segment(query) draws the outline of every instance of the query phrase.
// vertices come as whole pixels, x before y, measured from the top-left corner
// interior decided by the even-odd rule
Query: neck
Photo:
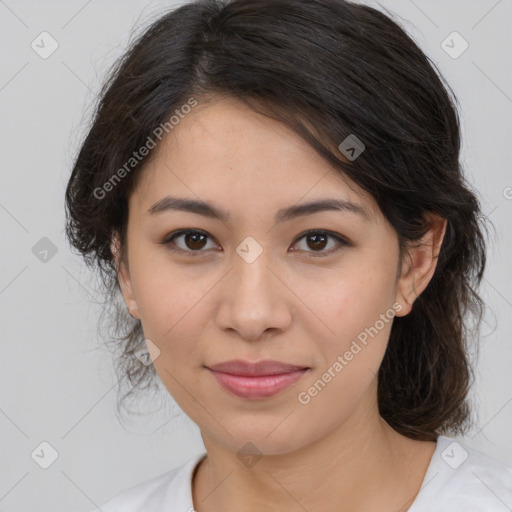
[[[358,411],[326,436],[291,452],[277,455],[263,455],[251,468],[243,465],[235,452],[202,432],[207,454],[195,475],[193,489],[194,504],[198,512],[206,512],[222,510],[226,512],[237,511],[254,512],[267,509],[303,512],[337,512],[344,510],[363,512],[392,510],[396,512],[403,512],[409,508],[419,490],[435,448],[435,443],[411,440],[397,433],[378,415],[377,407],[365,408],[363,403]]]

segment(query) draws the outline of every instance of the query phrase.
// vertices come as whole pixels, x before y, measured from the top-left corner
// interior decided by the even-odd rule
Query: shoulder
[[[436,449],[416,500],[409,512],[437,511],[449,512],[462,510],[469,511],[510,511],[512,507],[512,467],[507,465],[456,440],[445,436],[439,436]]]
[[[193,510],[192,497],[192,476],[196,466],[205,455],[204,453],[191,459],[183,465],[117,493],[100,507],[88,512],[158,512],[162,510],[186,512]]]

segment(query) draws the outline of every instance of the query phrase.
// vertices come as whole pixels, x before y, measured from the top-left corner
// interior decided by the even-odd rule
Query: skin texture
[[[120,264],[117,237],[112,242],[123,296],[130,313],[141,320],[146,337],[161,350],[153,363],[161,380],[185,413],[199,426],[207,453],[193,481],[194,506],[198,512],[275,510],[300,511],[406,511],[417,494],[436,443],[414,441],[398,434],[379,416],[377,402],[377,371],[384,355],[392,324],[389,320],[335,376],[306,405],[298,400],[299,393],[308,390],[351,346],[356,337],[388,311],[405,316],[432,277],[446,225],[445,219],[433,217],[435,222],[421,244],[411,248],[397,279],[399,252],[397,235],[371,196],[333,170],[312,148],[286,126],[256,113],[234,99],[222,98],[193,110],[162,140],[129,200],[128,265]],[[205,367],[231,359],[259,360],[272,359],[311,368],[298,382],[270,398],[246,401],[224,390]],[[344,211],[323,211],[275,224],[274,215],[279,209],[323,198],[345,198],[366,208],[369,219]],[[184,211],[166,211],[150,215],[147,210],[166,195],[203,200],[229,212],[230,219],[223,221]],[[244,260],[235,250],[250,235],[263,251],[251,264]],[[163,246],[162,240],[181,228],[205,231],[208,238],[187,244],[183,235]],[[329,230],[349,241],[347,245],[328,237],[322,245],[303,234],[307,231]],[[236,454],[250,441],[259,460],[248,467]]]

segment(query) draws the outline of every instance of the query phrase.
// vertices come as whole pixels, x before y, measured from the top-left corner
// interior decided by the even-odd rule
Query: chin
[[[301,433],[298,425],[294,425],[288,424],[281,429],[275,426],[280,423],[273,422],[271,426],[263,425],[257,427],[253,425],[247,425],[235,427],[233,424],[225,426],[232,436],[229,436],[225,431],[217,432],[221,437],[216,436],[216,441],[222,444],[227,448],[241,456],[245,454],[258,456],[267,455],[284,455],[295,451],[307,445],[308,441],[303,430]]]

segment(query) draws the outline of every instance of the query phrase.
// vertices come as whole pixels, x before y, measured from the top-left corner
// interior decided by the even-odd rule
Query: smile
[[[300,369],[279,374],[265,375],[254,375],[250,376],[244,375],[237,375],[213,370],[209,368],[208,369],[222,387],[237,396],[246,399],[258,399],[267,398],[272,396],[287,388],[299,380],[309,369],[305,368]]]

